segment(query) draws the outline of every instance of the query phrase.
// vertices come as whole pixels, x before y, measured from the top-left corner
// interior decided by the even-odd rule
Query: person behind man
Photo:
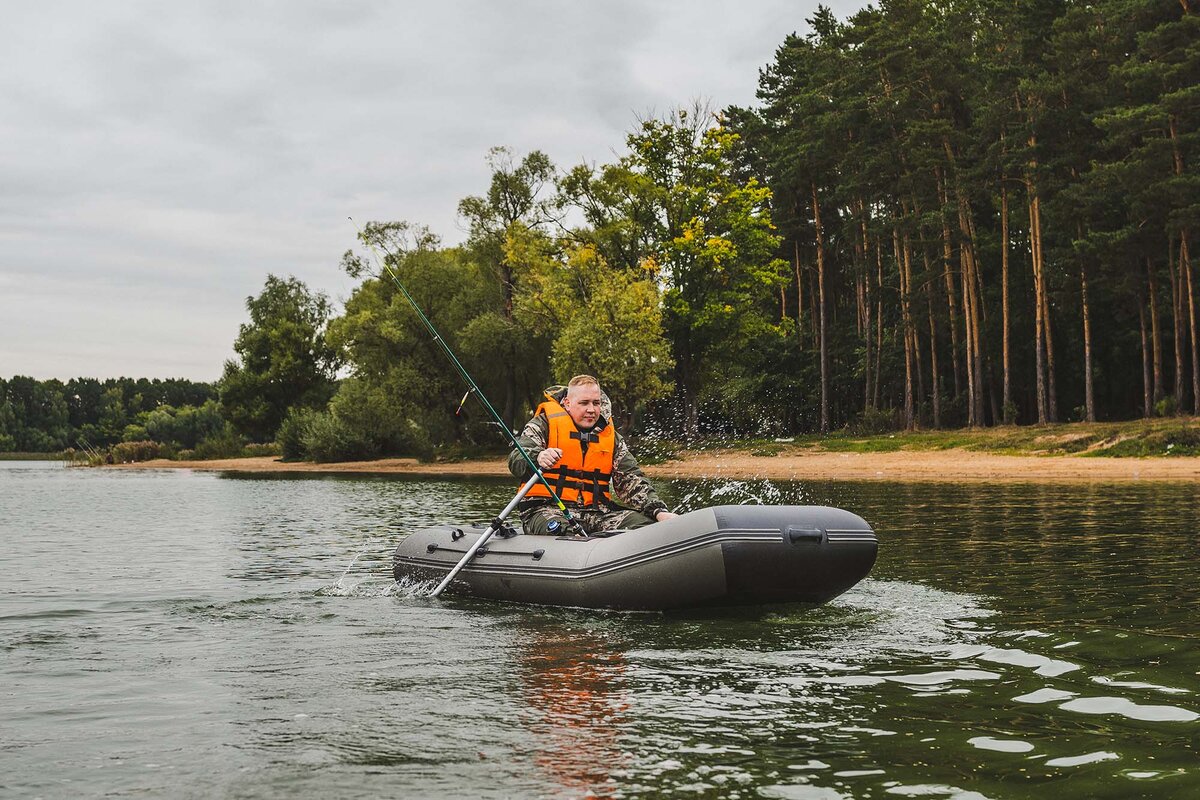
[[[581,374],[571,379],[567,387],[551,387],[545,391],[546,398],[516,440],[542,470],[544,476],[587,533],[640,527],[677,516],[662,502],[611,422],[611,410],[596,378]],[[567,521],[543,483],[535,483],[518,507],[525,533],[539,535],[568,535]],[[507,458],[510,472],[519,479],[528,479],[533,470],[516,447]]]

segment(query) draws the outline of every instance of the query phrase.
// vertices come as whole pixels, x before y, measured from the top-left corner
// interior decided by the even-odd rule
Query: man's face
[[[595,425],[599,419],[601,406],[601,391],[599,386],[595,384],[580,384],[569,388],[563,406],[579,429],[588,429]]]

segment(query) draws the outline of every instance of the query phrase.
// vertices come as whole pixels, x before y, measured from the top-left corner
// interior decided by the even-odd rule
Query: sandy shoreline
[[[648,476],[667,478],[762,478],[780,480],[862,480],[930,482],[1071,482],[1200,481],[1200,457],[1151,458],[1086,458],[1066,456],[1007,456],[960,450],[882,452],[878,453],[848,453],[813,451],[788,452],[771,456],[755,456],[740,452],[710,452],[684,455],[681,459],[644,467]],[[186,462],[159,460],[108,467],[114,469],[178,469],[270,473],[385,474],[440,477],[508,475],[503,458],[439,463],[421,463],[412,458],[318,464],[305,462],[285,464],[272,457],[249,458]]]

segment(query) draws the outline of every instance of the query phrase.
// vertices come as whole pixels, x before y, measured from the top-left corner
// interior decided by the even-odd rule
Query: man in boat
[[[572,378],[566,387],[556,386],[545,390],[546,401],[541,404],[516,441],[541,468],[543,474],[586,533],[640,527],[675,516],[660,499],[611,421],[611,406],[594,376],[580,375]],[[525,533],[539,535],[569,535],[567,520],[543,483],[535,483],[518,507]],[[508,467],[514,476],[525,481],[532,473],[530,466],[516,447],[508,457]]]

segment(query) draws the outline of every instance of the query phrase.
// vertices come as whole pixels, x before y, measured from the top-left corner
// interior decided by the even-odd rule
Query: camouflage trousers
[[[571,513],[588,534],[604,531],[631,529],[651,524],[653,520],[638,511],[626,509],[618,509],[607,511],[571,508]],[[525,534],[534,535],[553,535],[558,536],[571,535],[564,515],[557,507],[546,505],[524,510],[520,514]]]

